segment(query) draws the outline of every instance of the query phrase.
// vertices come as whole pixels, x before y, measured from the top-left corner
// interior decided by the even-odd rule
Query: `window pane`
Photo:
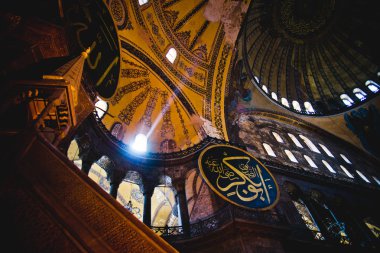
[[[371,92],[376,93],[379,91],[379,85],[376,83],[370,80],[368,80],[365,84]]]
[[[99,97],[98,100],[95,104],[95,109],[97,114],[99,118],[102,118],[104,115],[106,111],[107,113],[108,107],[108,103],[103,100],[102,101]]]
[[[316,146],[306,137],[302,135],[299,135],[300,137],[305,143],[309,148],[312,152],[313,151],[317,153],[321,153],[320,152]]]
[[[139,4],[140,6],[145,4],[149,1],[147,0],[139,0]]]
[[[332,153],[327,149],[328,148],[323,145],[323,144],[319,144],[327,155],[331,157],[334,157]]]
[[[273,99],[277,101],[278,100],[277,95],[276,93],[272,92],[271,95],[272,99]]]
[[[340,167],[345,173],[348,177],[353,178],[355,177],[343,166],[341,164]]]
[[[380,181],[377,177],[373,176],[373,178],[378,185],[380,186]]]
[[[276,157],[276,156],[272,149],[268,144],[264,143],[263,144],[263,145],[265,149],[268,154],[269,155],[275,157]]]
[[[317,168],[317,166],[313,161],[311,158],[306,155],[304,155],[304,157],[311,167],[316,168]]]
[[[167,54],[166,53],[166,57],[171,63],[175,63],[174,62],[177,56],[177,52],[174,48],[170,48]]]
[[[275,132],[272,132],[272,133],[277,141],[281,143],[283,143],[283,141],[281,137],[279,136],[280,135]]]
[[[348,158],[342,154],[340,154],[340,155],[346,163],[351,164],[352,164]]]
[[[300,104],[299,105],[298,101],[293,101],[292,104],[294,109],[298,111],[301,111]]]
[[[268,90],[266,86],[264,85],[262,85],[262,89],[267,93],[268,93]]]
[[[285,98],[281,98],[281,102],[284,106],[289,107],[289,104],[287,99]]]
[[[290,160],[293,162],[298,163],[297,159],[295,157],[291,151],[287,150],[285,150],[285,152]]]
[[[357,170],[356,171],[357,173],[365,182],[370,183],[370,182],[365,175],[361,172]]]
[[[336,171],[324,160],[322,160],[323,163],[326,167],[331,173],[336,173]]]
[[[302,144],[301,144],[297,138],[292,134],[288,133],[289,137],[290,137],[297,147],[303,148]]]
[[[314,110],[310,102],[304,102],[304,104],[305,108],[308,113],[314,113]]]

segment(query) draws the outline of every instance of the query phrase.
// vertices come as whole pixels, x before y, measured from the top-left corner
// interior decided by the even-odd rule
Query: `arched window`
[[[380,90],[380,86],[378,84],[371,80],[367,80],[365,84],[371,92],[376,93]]]
[[[275,132],[272,132],[272,133],[277,141],[280,143],[283,143],[283,140],[280,136],[280,135]]]
[[[145,4],[148,3],[148,0],[139,0],[139,4],[140,6]]]
[[[268,93],[268,89],[267,86],[263,85],[262,86],[262,90],[266,93]]]
[[[293,102],[292,100],[292,105],[295,110],[297,111],[301,111],[301,108],[299,102],[294,100]]]
[[[281,102],[284,106],[289,107],[289,104],[287,99],[285,98],[281,98]]]
[[[144,197],[139,185],[136,183],[124,180],[123,180],[119,186],[118,190],[117,199],[120,204],[121,204],[130,212],[137,218],[141,221],[142,221],[143,217],[143,205]]]
[[[298,163],[297,159],[295,157],[291,151],[287,150],[285,150],[285,152],[290,160],[293,162]]]
[[[348,177],[353,178],[355,177],[343,166],[341,164],[340,167],[345,173]]]
[[[268,155],[275,157],[276,157],[276,156],[271,147],[267,143],[263,143],[263,145]]]
[[[322,160],[322,162],[328,170],[332,173],[336,173],[336,171],[331,167],[329,163],[328,163],[324,160]]]
[[[292,134],[288,133],[289,136],[297,147],[303,148],[302,144],[301,144],[297,138]]]
[[[114,124],[111,129],[111,135],[115,136],[116,138],[120,138],[119,137],[122,131],[122,124],[117,122],[117,123]]]
[[[313,151],[317,153],[321,153],[320,152],[316,146],[306,137],[302,135],[299,135],[300,137],[305,143],[309,148],[312,152]]]
[[[98,97],[98,101],[95,104],[95,109],[97,114],[100,119],[102,119],[107,111],[108,109],[108,103]]]
[[[169,226],[178,226],[179,221],[178,216],[179,212],[178,211],[178,204],[175,200],[175,195],[173,190],[171,186],[167,185],[156,186],[152,195],[151,220],[152,226],[157,226],[162,227]]]
[[[305,203],[300,199],[300,198],[296,200],[292,200],[293,203],[305,224],[308,229],[313,232],[314,238],[314,239],[321,240],[325,240],[325,239],[320,231],[320,230],[311,213]]]
[[[304,105],[307,113],[312,114],[315,112],[310,102],[304,102]]]
[[[304,157],[310,166],[314,168],[318,168],[316,164],[314,162],[309,156],[305,155],[304,156]]]
[[[166,57],[171,63],[175,63],[174,62],[177,57],[177,53],[176,49],[172,48],[171,47],[168,51],[167,55],[166,53]]]
[[[272,92],[271,95],[272,99],[276,100],[277,101],[278,100],[277,95],[275,92]]]
[[[362,89],[356,88],[353,90],[354,95],[361,101],[365,100],[366,96],[366,93],[361,90]]]
[[[332,153],[328,150],[330,149],[326,149],[328,148],[322,144],[319,143],[319,144],[326,154],[331,157],[334,157]]]
[[[371,183],[370,182],[366,176],[361,172],[357,170],[356,169],[357,174],[367,183]]]
[[[346,163],[351,164],[352,164],[348,158],[342,154],[340,154],[340,155]]]
[[[260,82],[259,78],[256,76],[254,76],[254,79],[257,84],[261,83]]]
[[[353,105],[354,101],[346,94],[342,94],[340,97],[340,98],[345,105],[349,107],[349,106]]]
[[[377,177],[373,176],[372,176],[376,183],[380,186],[380,181]]]

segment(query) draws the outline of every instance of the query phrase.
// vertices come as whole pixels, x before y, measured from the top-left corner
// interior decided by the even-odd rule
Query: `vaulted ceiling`
[[[119,76],[111,75],[106,71],[106,75],[95,74],[100,82],[93,81],[99,93],[100,99],[107,101],[109,105],[108,113],[103,117],[102,122],[110,132],[115,124],[121,123],[123,131],[115,136],[124,143],[130,145],[137,134],[142,133],[148,136],[149,151],[166,153],[185,149],[201,141],[203,129],[199,127],[204,124],[215,134],[227,139],[224,115],[224,100],[229,74],[230,63],[234,54],[233,45],[242,20],[249,3],[238,1],[231,2],[198,0],[190,1],[180,0],[152,1],[142,4],[138,1],[110,0],[105,1],[114,21],[114,26],[100,25],[99,33],[92,43],[82,43],[84,48],[91,46],[93,50],[90,59],[94,65],[99,57],[99,65],[106,54],[99,55],[96,48],[107,43],[112,44],[112,40],[103,38],[112,37],[115,29],[120,51],[120,59],[110,57],[107,70],[120,68]],[[178,53],[173,63],[165,57],[171,47]],[[103,18],[97,22],[106,24],[107,17],[101,7],[95,10],[102,13]],[[112,36],[104,36],[107,31]],[[73,22],[78,31],[78,24]],[[108,56],[114,52],[108,52]]]

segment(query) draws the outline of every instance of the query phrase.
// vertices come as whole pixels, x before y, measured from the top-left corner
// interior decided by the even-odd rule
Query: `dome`
[[[270,99],[275,103],[298,114],[329,115],[340,113],[352,108],[375,96],[376,92],[371,91],[365,84],[368,80],[375,80],[378,84],[379,58],[379,51],[373,36],[379,32],[379,17],[375,12],[377,3],[373,1],[366,1],[352,0],[346,1],[334,0],[308,1],[290,0],[255,0],[251,4],[242,33],[244,37],[243,51],[245,67],[252,82]],[[354,88],[359,88],[364,92],[357,95]],[[340,97],[345,93],[344,100]],[[311,106],[314,110],[307,110]]]

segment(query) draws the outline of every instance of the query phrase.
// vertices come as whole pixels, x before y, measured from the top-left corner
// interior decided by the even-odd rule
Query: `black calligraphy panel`
[[[236,205],[247,208],[258,210],[265,210],[271,208],[277,203],[279,196],[279,191],[277,183],[273,176],[265,166],[247,152],[241,149],[227,145],[214,145],[205,149],[201,154],[198,160],[199,168],[204,179],[212,190],[224,199]]]
[[[99,95],[105,98],[110,98],[115,92],[118,82],[120,70],[120,45],[113,19],[105,3],[101,0],[71,0],[65,1],[65,17],[69,25],[71,36],[76,43],[74,48],[78,48],[81,52],[91,47],[91,51],[84,67],[84,71],[87,75],[94,86]]]

